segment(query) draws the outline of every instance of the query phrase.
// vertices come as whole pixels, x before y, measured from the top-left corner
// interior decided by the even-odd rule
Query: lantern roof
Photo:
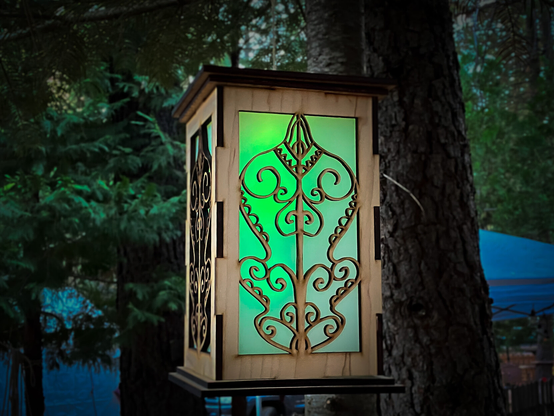
[[[252,69],[244,69],[206,65],[202,68],[172,111],[173,117],[178,118],[183,122],[187,122],[201,103],[213,90],[216,86],[223,85],[247,87],[296,89],[305,90],[375,96],[383,99],[396,84],[391,79],[381,79],[357,76],[299,72]]]

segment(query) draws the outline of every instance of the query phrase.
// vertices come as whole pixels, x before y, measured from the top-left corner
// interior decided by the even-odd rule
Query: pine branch
[[[64,25],[80,24],[85,23],[114,20],[148,13],[171,7],[176,7],[185,6],[193,3],[199,0],[159,0],[154,2],[135,6],[123,7],[116,7],[107,9],[90,11],[80,15],[76,15],[69,13],[66,15],[59,15],[51,16],[43,23],[39,24],[32,28],[30,27],[0,36],[0,42],[17,40],[31,36],[35,32],[50,32]],[[22,18],[26,16],[21,15]]]
[[[495,0],[490,1],[484,0],[478,0],[475,2],[464,0],[452,1],[453,7],[454,5],[453,17],[457,18],[461,16],[465,16],[474,14],[478,9],[484,12],[490,9],[495,9],[501,7],[508,7],[514,4],[523,2],[520,0],[507,0],[503,1]],[[547,2],[551,2],[554,0],[540,0]]]
[[[304,8],[301,3],[300,0],[295,0],[295,2],[303,18],[305,24],[307,21],[307,19],[306,14]]]
[[[115,285],[117,282],[113,279],[106,279],[98,278],[90,276],[78,276],[74,277],[75,280],[80,279],[90,281],[102,283],[110,285]]]
[[[41,310],[41,315],[42,315],[53,318],[60,324],[61,327],[65,326],[65,323],[62,317],[53,313],[47,311]]]

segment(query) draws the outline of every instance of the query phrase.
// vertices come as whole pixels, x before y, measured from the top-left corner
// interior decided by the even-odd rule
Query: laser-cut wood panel
[[[356,386],[372,384],[377,392],[380,381],[363,377],[378,375],[377,314],[381,313],[381,266],[375,245],[375,207],[379,207],[379,160],[375,144],[377,99],[385,95],[390,85],[383,81],[363,78],[208,67],[200,73],[174,111],[174,115],[186,124],[188,189],[186,238],[187,288],[184,367],[169,377],[191,391],[211,390],[210,380],[230,381],[259,379],[279,381],[277,388],[284,388],[288,380],[304,379],[310,382],[326,377],[354,377]],[[389,390],[398,388],[388,379],[384,382]],[[350,381],[338,383],[344,390]]]
[[[200,107],[186,125],[187,155],[186,166],[188,187],[186,233],[186,275],[187,285],[186,294],[185,337],[184,348],[185,366],[199,374],[212,378],[216,376],[215,348],[216,344],[215,305],[214,289],[215,285],[214,270],[214,259],[216,251],[216,234],[215,202],[214,171],[215,137],[217,129],[216,92],[214,91]],[[208,133],[211,137],[208,141]]]
[[[381,313],[380,262],[374,259],[373,220],[373,207],[379,204],[378,175],[378,156],[373,154],[371,113],[372,98],[363,96],[344,96],[319,92],[225,87],[223,127],[225,148],[217,149],[216,161],[218,173],[216,191],[217,201],[224,201],[225,235],[225,258],[216,260],[216,314],[224,314],[223,331],[223,379],[268,378],[314,378],[326,376],[340,376],[377,374],[375,313]],[[359,200],[358,224],[359,234],[359,313],[361,318],[360,351],[345,353],[324,353],[239,355],[239,294],[240,282],[239,251],[241,243],[239,225],[241,198],[239,178],[239,111],[267,112],[291,115],[296,113],[317,116],[353,117],[357,120]]]

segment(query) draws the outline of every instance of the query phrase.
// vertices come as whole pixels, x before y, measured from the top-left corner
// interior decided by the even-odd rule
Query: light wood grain
[[[378,156],[372,154],[372,142],[371,97],[297,90],[225,87],[224,98],[223,130],[225,147],[216,149],[215,175],[216,179],[215,193],[216,201],[224,201],[224,258],[215,259],[215,313],[223,315],[223,379],[276,378],[314,378],[328,376],[377,375],[376,323],[375,314],[381,312],[381,263],[374,259],[373,216],[373,206],[379,206],[379,171]],[[313,353],[301,359],[288,354],[256,355],[238,355],[239,313],[239,212],[240,196],[238,146],[239,142],[239,111],[254,111],[292,114],[299,112],[309,115],[356,117],[359,155],[357,163],[361,205],[359,216],[360,273],[362,277],[359,288],[359,306],[361,325],[361,351],[354,353]]]

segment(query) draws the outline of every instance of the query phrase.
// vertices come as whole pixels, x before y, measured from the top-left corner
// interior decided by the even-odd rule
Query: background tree
[[[182,218],[185,214],[184,202],[179,211],[181,218],[174,222],[175,232],[172,237],[156,236],[155,240],[121,241],[117,248],[118,259],[117,270],[117,306],[121,321],[129,323],[124,342],[120,343],[120,386],[122,415],[150,415],[158,411],[162,402],[166,415],[182,414],[184,409],[191,414],[203,414],[203,403],[182,391],[182,389],[168,381],[168,373],[182,363],[184,315],[184,296],[170,308],[161,308],[165,299],[157,295],[177,286],[183,296],[186,285],[184,274],[185,262]],[[140,81],[127,73],[111,92],[110,100],[123,103],[111,117],[111,123],[125,123],[127,135],[126,146],[131,157],[140,156],[135,164],[129,164],[121,168],[119,173],[121,180],[143,181],[147,178],[164,199],[183,197],[186,186],[185,174],[182,162],[185,158],[185,150],[176,125],[171,116],[169,107],[156,108],[155,92],[150,94],[141,87]],[[156,126],[163,125],[165,131],[149,131],[144,120],[144,114],[153,114],[155,118],[149,118]],[[153,140],[158,134],[162,137],[163,147],[158,147]],[[159,312],[150,310],[152,304],[157,304]],[[169,137],[176,137],[176,142]]]
[[[381,201],[383,244],[383,288],[385,372],[406,385],[406,395],[383,396],[380,406],[384,415],[503,415],[505,410],[497,356],[492,338],[490,301],[479,258],[477,216],[474,201],[474,192],[457,57],[453,38],[452,19],[447,1],[428,1],[413,3],[394,1],[379,2],[367,1],[366,30],[368,51],[368,75],[393,78],[398,84],[396,90],[379,105],[381,171],[408,189],[420,203],[421,207],[403,190],[390,181],[383,181]]]
[[[61,363],[109,364],[108,352],[112,349],[111,339],[116,331],[107,318],[110,307],[109,277],[102,282],[103,287],[91,285],[90,280],[109,273],[109,262],[114,256],[104,245],[89,251],[88,243],[102,233],[92,227],[109,208],[100,201],[110,192],[99,174],[88,177],[90,165],[84,167],[83,162],[107,148],[109,141],[77,140],[79,130],[85,121],[80,114],[64,117],[52,107],[40,122],[29,121],[22,129],[13,130],[6,123],[0,130],[1,175],[0,184],[0,226],[3,248],[0,263],[3,284],[0,290],[2,347],[14,358],[23,350],[24,356],[16,360],[23,370],[28,401],[28,411],[40,415],[44,408],[42,389],[42,356],[45,348],[49,367],[56,367]],[[55,311],[47,313],[42,309],[43,289],[58,291],[70,286],[82,293],[103,292],[109,296],[97,305],[105,314],[92,314],[87,311],[72,317],[70,322]],[[90,338],[89,326],[95,326],[98,338]],[[94,115],[82,108],[89,118],[86,122],[90,122]]]
[[[115,313],[115,268],[117,242],[155,241],[161,237],[172,238],[179,233],[174,226],[180,222],[184,198],[163,198],[149,182],[146,175],[132,183],[124,179],[114,180],[121,170],[137,160],[124,145],[124,123],[109,123],[111,111],[120,103],[109,106],[106,94],[96,94],[96,100],[83,95],[90,82],[81,83],[78,93],[68,86],[64,92],[69,95],[62,105],[51,105],[42,117],[21,123],[4,123],[0,133],[1,164],[0,201],[0,226],[3,252],[0,261],[3,284],[0,291],[2,345],[22,367],[25,380],[25,392],[20,392],[20,397],[26,397],[28,414],[40,414],[45,410],[42,389],[42,363],[44,354],[48,368],[56,368],[60,364],[111,365],[117,327],[122,335],[151,311],[137,308],[131,309],[128,322],[120,322]],[[57,292],[74,294],[84,300],[82,310],[69,317],[54,309],[46,311],[43,305],[44,296],[55,297]],[[146,161],[155,158],[159,166],[167,165],[167,149],[172,147],[173,141],[156,135],[141,156]],[[168,284],[164,291],[156,290],[153,302],[166,307],[183,300],[184,282],[179,286]],[[142,129],[156,134],[153,123],[147,121]]]
[[[499,353],[505,352],[507,361],[510,362],[510,353],[518,351],[519,347],[522,345],[536,344],[537,338],[537,318],[524,318],[502,321],[498,321],[493,324],[495,344]]]
[[[472,148],[480,226],[486,229],[552,243],[554,222],[553,212],[547,207],[552,206],[554,193],[552,178],[554,171],[551,161],[554,156],[554,108],[552,104],[554,97],[554,72],[552,25],[552,5],[546,1],[530,0],[509,2],[493,2],[477,10],[473,3],[463,4],[458,12],[456,37],[461,63],[461,75],[466,107],[468,130]]]
[[[479,3],[458,3],[457,42],[462,67],[461,72],[468,124],[468,131],[473,153],[479,220],[481,228],[552,243],[553,239],[554,216],[549,207],[553,204],[554,148],[554,91],[553,87],[554,71],[552,25],[552,3],[540,0],[492,2],[479,8]],[[537,378],[550,377],[552,370],[552,315],[541,315],[537,327]]]

